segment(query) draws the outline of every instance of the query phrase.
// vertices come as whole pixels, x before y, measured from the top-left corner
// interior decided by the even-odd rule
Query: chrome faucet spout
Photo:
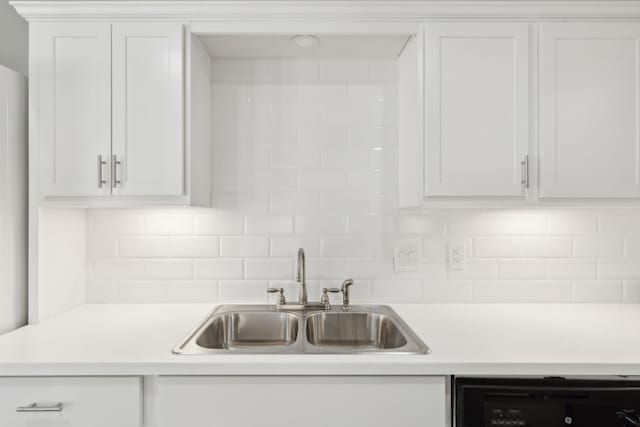
[[[299,304],[303,305],[308,303],[308,299],[306,283],[305,260],[305,256],[304,249],[300,248],[298,251],[297,263],[296,278],[296,282],[300,285],[299,298]]]
[[[343,310],[347,311],[351,310],[350,297],[350,288],[353,284],[354,283],[352,279],[348,279],[343,282],[343,283],[341,287],[341,291],[343,295],[343,307],[342,305]]]

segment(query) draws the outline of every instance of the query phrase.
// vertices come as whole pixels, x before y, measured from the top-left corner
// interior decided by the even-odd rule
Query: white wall
[[[310,298],[319,299],[321,286],[338,286],[343,278],[354,277],[353,293],[355,301],[398,302],[640,302],[640,211],[550,210],[455,211],[411,212],[397,210],[397,69],[395,61],[301,60],[216,60],[212,62],[213,209],[137,210],[89,210],[87,247],[89,264],[88,301],[267,301],[266,285],[293,280],[297,247],[306,248]],[[394,246],[416,246],[421,252],[419,272],[393,272],[392,255]],[[468,258],[465,271],[448,271],[446,259],[447,243],[464,243]],[[296,290],[291,283],[286,285],[288,299],[295,299]]]
[[[28,26],[26,21],[16,13],[14,8],[9,4],[8,0],[0,0],[0,64],[12,69],[26,76],[28,73]]]
[[[0,65],[0,296],[0,334],[25,324],[27,319],[27,85],[26,78]]]

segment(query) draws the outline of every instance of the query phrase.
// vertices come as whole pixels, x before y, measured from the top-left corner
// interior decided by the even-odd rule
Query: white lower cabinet
[[[158,378],[158,413],[159,427],[174,427],[247,426],[276,427],[300,425],[307,427],[352,427],[356,426],[377,427],[401,426],[406,427],[445,427],[447,420],[448,408],[446,378],[420,376],[208,376],[175,376]]]
[[[15,427],[140,427],[142,423],[142,392],[141,379],[137,377],[0,377],[0,426]]]

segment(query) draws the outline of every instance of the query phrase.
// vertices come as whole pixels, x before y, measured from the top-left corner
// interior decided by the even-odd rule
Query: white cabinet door
[[[140,427],[142,420],[142,399],[141,380],[137,377],[47,377],[13,378],[0,378],[0,425],[11,427]]]
[[[107,161],[111,151],[111,99],[110,24],[94,22],[90,23],[36,23],[38,38],[31,56],[36,75],[31,77],[37,80],[30,88],[35,89],[38,115],[34,130],[39,146],[41,194],[45,196],[97,196],[110,194],[108,167],[102,167],[105,184],[99,184],[98,155]]]
[[[541,193],[541,197],[640,197],[639,130],[639,61],[640,23],[602,23],[556,23],[543,25],[541,34],[540,117]]]
[[[184,191],[183,89],[183,58],[182,25],[178,23],[137,23],[118,23],[113,25],[113,155],[120,164],[114,164],[115,180],[114,194],[129,196],[163,196],[182,195]]]
[[[215,376],[211,377],[160,377],[158,387],[158,403],[160,427],[260,426],[264,427],[299,426],[312,427],[352,427],[356,426],[379,427],[399,426],[406,427],[445,427],[448,408],[445,377],[359,377],[337,376],[289,377],[276,376],[260,377]]]
[[[435,23],[426,25],[425,63],[426,83],[426,154],[425,188],[426,196],[524,196],[521,163],[528,153],[529,137],[528,115],[529,65],[529,24],[495,23],[470,23]]]

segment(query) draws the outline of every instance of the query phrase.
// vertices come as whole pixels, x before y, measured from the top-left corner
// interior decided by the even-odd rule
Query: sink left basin
[[[196,343],[203,348],[216,349],[230,349],[244,347],[269,346],[286,346],[295,343],[298,335],[298,320],[293,314],[270,312],[230,312],[212,316],[206,324],[197,338]]]

